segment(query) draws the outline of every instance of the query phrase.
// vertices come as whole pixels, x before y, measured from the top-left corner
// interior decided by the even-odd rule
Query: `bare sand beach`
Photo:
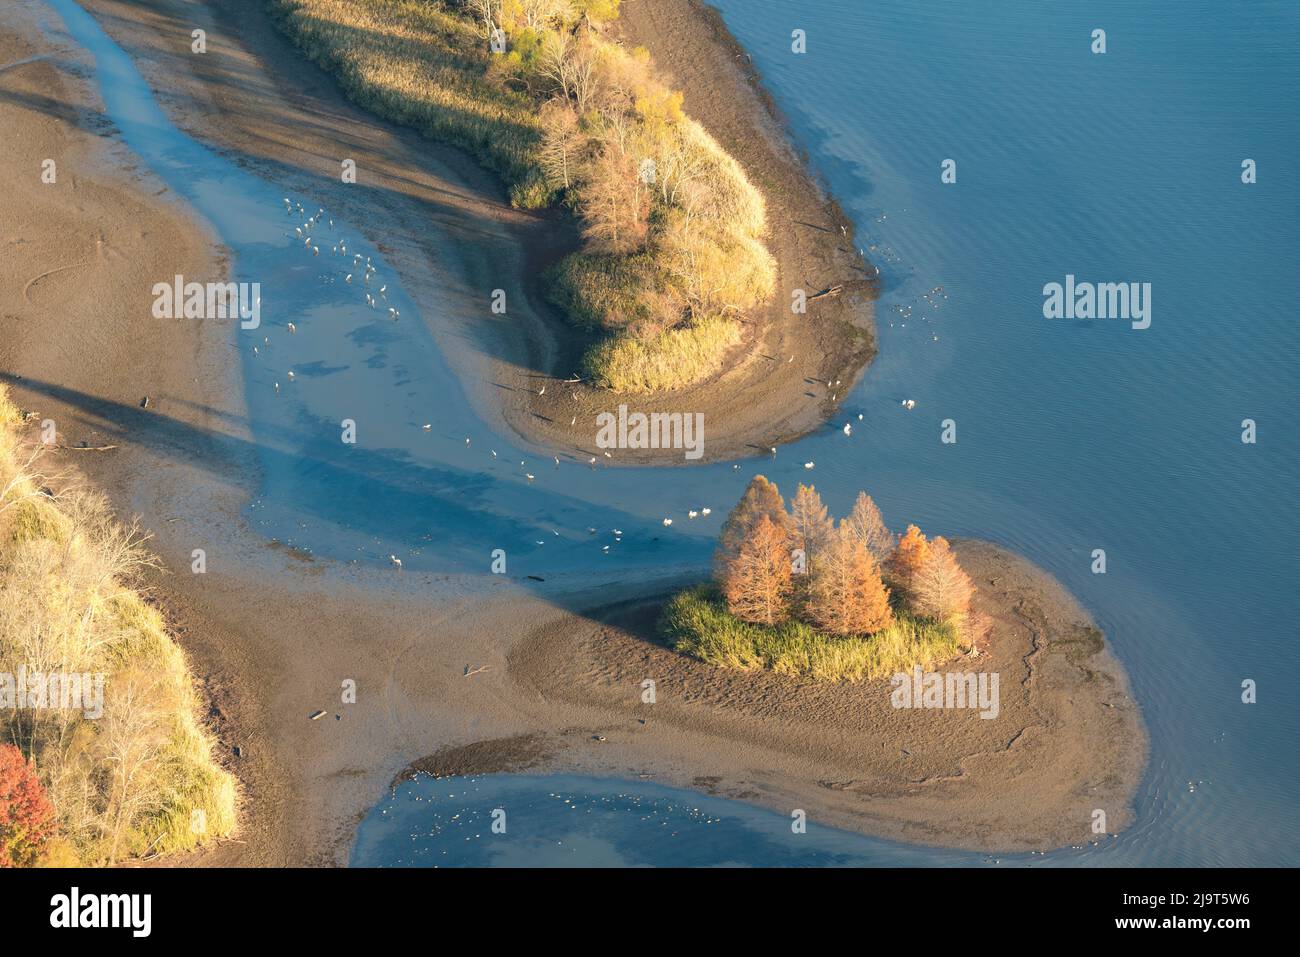
[[[116,445],[111,451],[50,453],[108,494],[120,515],[140,515],[167,570],[147,583],[172,624],[209,702],[209,721],[243,790],[242,829],[235,839],[162,863],[208,865],[343,865],[357,820],[402,774],[572,770],[679,784],[784,810],[802,806],[818,822],[920,843],[998,850],[1037,850],[1089,841],[1092,809],[1106,808],[1109,832],[1123,829],[1146,755],[1145,732],[1124,675],[1083,610],[1047,575],[995,547],[967,542],[958,550],[996,627],[980,669],[1002,673],[1000,717],[891,709],[885,684],[816,684],[774,675],[719,672],[657,643],[652,625],[665,594],[705,575],[701,568],[661,577],[626,574],[556,576],[544,594],[489,575],[455,577],[338,567],[269,543],[241,512],[257,482],[237,356],[220,325],[151,319],[149,289],[159,276],[220,277],[225,255],[210,233],[112,138],[84,53],[68,42],[43,4],[19,0],[0,29],[0,165],[36,174],[43,158],[58,157],[59,187],[11,189],[0,196],[7,259],[0,273],[0,369],[18,404],[56,422],[64,445]],[[175,124],[254,171],[363,222],[385,222],[375,240],[396,267],[484,422],[512,429],[538,448],[573,448],[551,396],[536,396],[535,376],[559,374],[572,350],[529,279],[555,252],[563,221],[511,209],[497,184],[464,156],[362,113],[281,37],[259,3],[90,0],[85,5],[134,59]],[[781,318],[784,298],[729,372],[685,396],[664,396],[662,410],[706,411],[710,459],[739,456],[817,427],[829,410],[828,380],[849,387],[871,352],[870,285],[845,220],[816,187],[715,15],[687,0],[628,6],[620,31],[650,48],[686,93],[687,106],[742,162],[768,196],[781,286],[846,287],[797,324]],[[529,306],[502,322],[482,308],[481,290],[505,283]],[[342,188],[336,175],[339,154],[357,158],[361,188]],[[663,692],[650,711],[639,703],[640,680],[657,675]],[[209,56],[186,54],[193,28],[208,30]],[[209,574],[187,574],[192,548],[208,549]],[[608,410],[605,396],[578,392],[587,415]],[[357,704],[338,705],[341,682],[357,684]],[[713,72],[717,49],[733,67]]]

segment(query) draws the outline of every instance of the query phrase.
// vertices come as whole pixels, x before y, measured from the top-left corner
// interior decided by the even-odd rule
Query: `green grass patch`
[[[853,682],[885,678],[919,665],[927,671],[961,654],[959,631],[953,624],[935,622],[897,613],[894,624],[874,635],[863,637],[836,637],[823,634],[803,623],[791,620],[772,627],[744,622],[731,615],[716,587],[705,584],[676,595],[665,608],[659,624],[661,634],[677,651],[716,666],[751,671],[760,669],[821,680]]]

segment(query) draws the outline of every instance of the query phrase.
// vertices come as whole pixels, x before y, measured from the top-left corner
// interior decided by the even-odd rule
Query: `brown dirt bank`
[[[684,110],[702,124],[739,163],[766,198],[769,232],[766,242],[778,265],[774,300],[747,323],[744,338],[721,373],[694,388],[648,397],[616,397],[607,391],[567,385],[532,398],[525,411],[517,408],[508,416],[517,431],[540,437],[551,446],[589,451],[593,441],[595,416],[625,401],[632,412],[704,412],[707,462],[760,454],[816,429],[843,400],[876,352],[873,303],[877,293],[876,273],[856,250],[853,225],[810,173],[805,158],[793,146],[784,121],[751,62],[714,9],[696,0],[656,0],[623,4],[610,30],[623,44],[648,48],[670,86],[685,93]],[[685,464],[680,452],[617,450],[610,464]],[[791,312],[792,291],[800,287],[810,297],[839,286],[844,291],[809,303],[806,316]],[[574,356],[567,356],[571,366],[552,369],[562,377],[573,370]]]
[[[463,153],[378,119],[347,102],[329,76],[304,59],[276,29],[262,2],[155,0],[87,0],[87,5],[110,35],[130,52],[176,125],[251,169],[305,194],[369,234],[393,263],[482,418],[519,435],[530,446],[584,459],[595,452],[596,414],[616,408],[619,400],[603,390],[564,386],[586,342],[544,301],[539,272],[575,243],[572,225],[561,216],[510,209],[500,184]],[[718,18],[703,6],[675,3],[629,4],[622,30],[626,41],[647,45],[686,95],[687,108],[741,163],[769,200],[770,248],[778,261],[778,293],[721,375],[695,388],[646,400],[629,397],[633,410],[703,412],[706,420],[706,461],[749,456],[817,428],[830,412],[832,393],[841,400],[874,353],[871,270],[855,252],[851,226],[808,174],[751,69],[740,67]],[[683,464],[681,452],[617,450],[607,464]],[[790,314],[790,289],[803,287],[811,295],[839,284],[845,292],[810,304],[805,317]],[[208,54],[191,55],[186,37],[195,26],[208,30]],[[510,315],[494,317],[486,306],[494,288],[506,290]],[[357,161],[358,184],[343,185],[337,173],[344,156]]]
[[[510,653],[510,675],[527,694],[584,708],[604,742],[568,736],[552,743],[549,757],[539,744],[521,769],[558,768],[650,777],[788,811],[803,807],[815,821],[911,842],[995,851],[1040,850],[1092,841],[1092,810],[1104,809],[1110,834],[1127,826],[1146,753],[1146,733],[1125,676],[1087,615],[1054,579],[1022,559],[984,542],[958,542],[958,555],[980,588],[975,605],[995,621],[987,651],[953,662],[939,670],[999,673],[1000,712],[987,720],[973,710],[896,709],[890,704],[891,682],[820,683],[764,672],[745,673],[714,668],[664,648],[654,634],[662,599],[625,602],[542,626]],[[643,704],[641,682],[649,677],[657,683],[657,703]]]

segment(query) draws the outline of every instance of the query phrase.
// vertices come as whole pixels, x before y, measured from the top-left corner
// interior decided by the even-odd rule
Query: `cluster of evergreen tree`
[[[913,524],[900,536],[891,534],[870,495],[860,491],[850,515],[836,523],[813,487],[800,484],[788,511],[777,486],[761,475],[754,478],[723,527],[715,559],[715,576],[731,613],[746,622],[773,625],[794,617],[826,633],[844,636],[873,634],[891,625],[896,609],[921,617],[965,624],[975,586],[957,562],[948,542],[940,536],[929,539]]]

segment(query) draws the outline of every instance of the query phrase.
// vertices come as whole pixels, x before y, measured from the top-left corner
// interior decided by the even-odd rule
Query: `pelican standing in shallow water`
[[[390,563],[396,567],[400,569],[402,566],[402,561],[394,555],[390,553]]]

